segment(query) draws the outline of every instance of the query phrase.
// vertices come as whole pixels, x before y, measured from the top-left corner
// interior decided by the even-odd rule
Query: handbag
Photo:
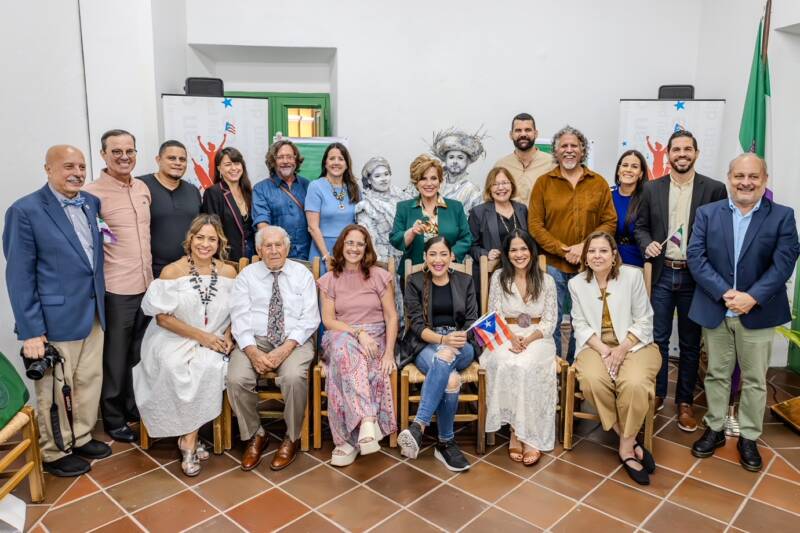
[[[18,372],[4,354],[0,353],[0,428],[4,427],[21,409],[26,403],[30,396],[29,392]]]

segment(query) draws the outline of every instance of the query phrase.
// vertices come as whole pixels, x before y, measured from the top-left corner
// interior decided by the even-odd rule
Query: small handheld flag
[[[226,121],[225,126],[225,131],[230,133],[234,135],[236,134],[236,130],[235,126],[231,123]]]
[[[674,246],[680,247],[683,240],[683,224],[677,230],[661,243],[662,247],[669,241],[676,245]]]
[[[504,342],[512,340],[512,334],[505,321],[495,312],[491,312],[481,317],[473,323],[467,331],[474,330],[476,338],[481,345],[486,347],[490,351],[494,351],[495,347],[501,346]]]

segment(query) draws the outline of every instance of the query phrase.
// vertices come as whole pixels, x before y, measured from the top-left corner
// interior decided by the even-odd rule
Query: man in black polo
[[[159,168],[158,172],[140,177],[150,190],[152,200],[150,228],[153,276],[158,278],[162,269],[168,264],[177,260],[184,255],[183,242],[193,219],[199,214],[201,199],[198,188],[181,180],[187,168],[187,152],[184,145],[176,140],[168,140],[161,145],[156,161]]]

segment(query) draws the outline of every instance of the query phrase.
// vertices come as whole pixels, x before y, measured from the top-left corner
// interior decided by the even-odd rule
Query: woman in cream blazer
[[[605,431],[612,429],[620,436],[619,457],[628,474],[639,484],[649,484],[649,474],[655,470],[655,463],[651,453],[635,440],[645,418],[649,404],[649,397],[654,394],[655,378],[661,365],[660,353],[653,341],[652,327],[653,311],[650,304],[641,270],[623,265],[614,238],[606,232],[594,232],[585,239],[581,259],[581,273],[568,282],[572,301],[572,317],[577,349],[575,369],[583,394],[596,408]]]

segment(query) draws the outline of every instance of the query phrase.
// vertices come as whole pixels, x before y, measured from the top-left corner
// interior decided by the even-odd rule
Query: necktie
[[[82,207],[85,203],[85,198],[81,196],[78,196],[72,199],[62,199],[61,202],[63,207],[70,206]]]
[[[268,317],[267,338],[271,344],[275,347],[279,346],[283,341],[285,325],[284,323],[283,302],[278,281],[278,277],[282,271],[272,271],[273,282],[271,298],[269,304]]]

